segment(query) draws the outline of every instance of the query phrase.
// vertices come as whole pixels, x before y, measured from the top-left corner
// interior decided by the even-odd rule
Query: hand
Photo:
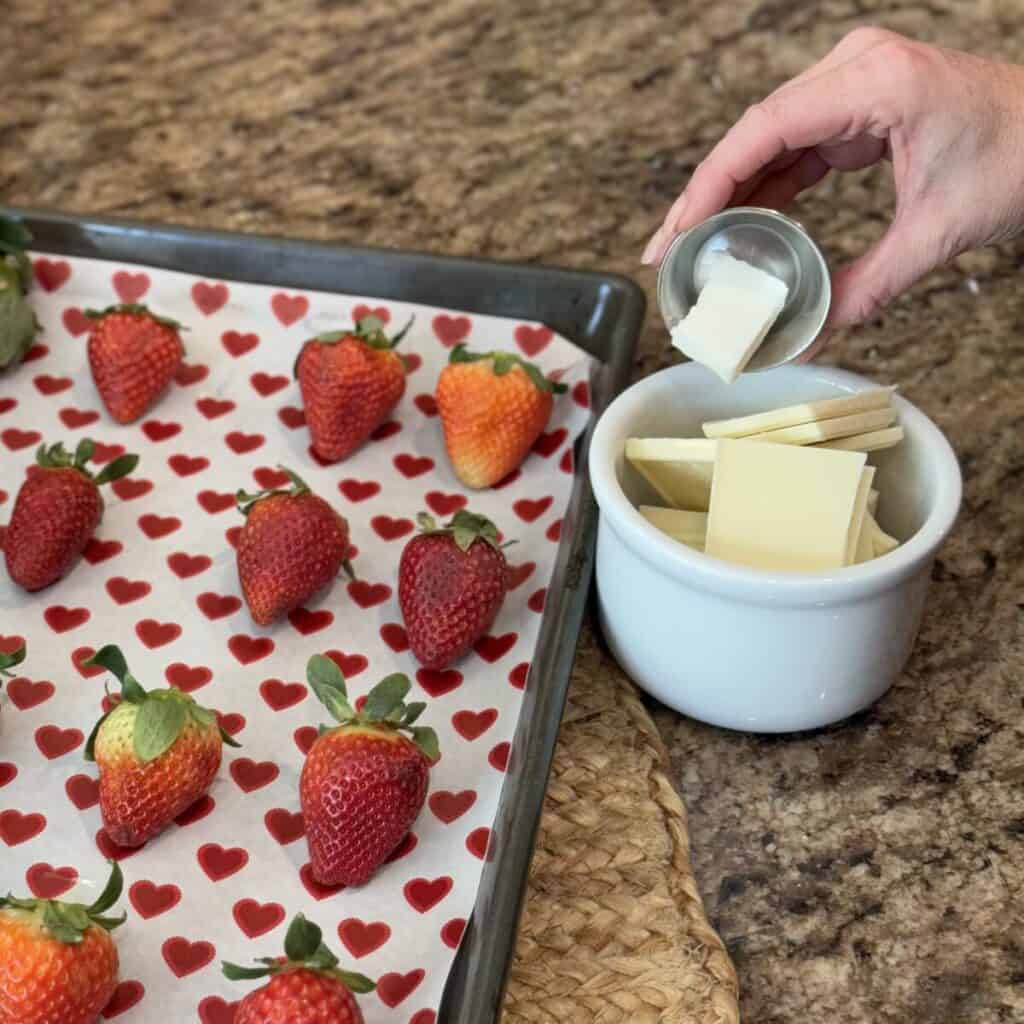
[[[898,197],[891,227],[875,247],[833,276],[833,296],[828,328],[864,321],[930,270],[968,249],[1009,239],[1024,228],[1024,68],[985,60],[962,52],[931,47],[876,28],[860,28],[847,35],[825,58],[751,107],[700,164],[643,254],[643,262],[659,264],[674,237],[727,206],[750,205],[783,208],[832,171],[858,170],[884,159],[891,160]]]

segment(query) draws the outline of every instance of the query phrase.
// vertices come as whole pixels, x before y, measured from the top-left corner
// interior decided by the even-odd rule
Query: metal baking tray
[[[645,309],[644,293],[628,278],[612,274],[234,233],[195,230],[155,223],[63,214],[49,211],[0,206],[0,213],[21,219],[34,234],[33,251],[150,265],[210,277],[291,288],[355,294],[441,306],[454,310],[541,322],[596,358],[590,384],[593,416],[575,454],[576,475],[526,691],[495,822],[496,853],[483,869],[475,910],[450,973],[439,1014],[441,1024],[491,1024],[498,1021],[534,844],[593,568],[596,511],[586,474],[586,452],[596,418],[627,382]],[[477,912],[487,920],[487,928],[473,927]]]

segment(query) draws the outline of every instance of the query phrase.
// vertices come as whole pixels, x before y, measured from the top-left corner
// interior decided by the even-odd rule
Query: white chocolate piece
[[[625,457],[648,482],[663,501],[674,508],[704,512],[708,509],[716,446],[716,441],[704,439],[650,438],[634,438],[626,440]]]
[[[890,427],[830,440],[817,446],[841,450],[851,450],[867,452],[881,450],[893,447],[903,441],[904,433],[902,426],[897,425]]]
[[[890,407],[856,414],[813,422],[747,436],[744,440],[799,445],[811,445],[830,440],[864,433],[888,426],[896,420],[896,411]]]
[[[707,513],[670,509],[644,505],[639,507],[639,512],[654,526],[674,540],[700,550],[704,549],[707,524]]]

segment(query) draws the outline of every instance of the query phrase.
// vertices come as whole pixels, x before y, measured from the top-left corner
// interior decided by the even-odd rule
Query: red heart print
[[[285,406],[278,410],[278,417],[285,426],[290,429],[296,429],[305,425],[306,421],[304,410],[293,406]]]
[[[35,444],[41,440],[42,435],[36,431],[24,431],[14,428],[9,428],[0,433],[0,439],[9,450],[14,451],[20,450]]]
[[[331,658],[339,668],[347,679],[354,677],[366,669],[369,663],[366,657],[361,654],[355,653],[348,655],[338,649],[333,649],[324,652],[327,657]]]
[[[452,725],[463,738],[471,742],[475,740],[494,725],[498,717],[498,711],[494,707],[478,712],[463,710],[452,715]]]
[[[150,286],[150,278],[145,272],[134,273],[122,270],[114,273],[112,277],[112,283],[115,291],[123,304],[135,304],[145,295]]]
[[[199,311],[205,315],[209,316],[221,309],[227,303],[229,296],[229,291],[225,283],[219,282],[213,284],[203,281],[193,283],[191,294],[193,301]]]
[[[62,321],[67,331],[74,336],[78,336],[90,330],[92,323],[91,319],[85,315],[83,311],[76,307],[68,307],[63,312],[62,317]]]
[[[584,408],[590,408],[590,400],[589,387],[587,382],[581,380],[576,383],[571,390],[571,395],[576,404]]]
[[[572,449],[570,448],[564,452],[559,462],[559,469],[563,472],[571,475],[574,471],[574,462]]]
[[[187,976],[203,968],[213,960],[216,952],[212,944],[204,940],[192,942],[181,936],[175,936],[165,941],[161,948],[163,958],[174,975],[179,978]]]
[[[456,820],[468,811],[476,801],[477,795],[474,790],[464,790],[457,793],[442,790],[431,794],[428,803],[430,809],[437,818],[445,824],[449,824]]]
[[[526,357],[531,358],[547,347],[553,337],[553,333],[549,328],[542,326],[532,327],[528,325],[519,325],[514,332],[515,341]]]
[[[380,999],[386,1006],[393,1008],[397,1006],[407,998],[419,985],[425,976],[424,970],[416,969],[405,974],[390,972],[383,975],[378,979],[376,991]]]
[[[553,498],[550,496],[536,500],[520,499],[513,504],[513,509],[519,518],[528,523],[536,521],[553,504]]]
[[[23,637],[19,635],[6,635],[0,634],[0,653],[8,654],[12,654],[25,645],[25,641]]]
[[[238,454],[244,454],[257,449],[262,446],[265,440],[264,436],[260,434],[249,434],[239,431],[232,431],[225,436],[225,442],[231,450]]]
[[[422,1009],[413,1015],[408,1024],[436,1024],[436,1015],[435,1011],[428,1009]]]
[[[245,935],[251,939],[256,938],[268,933],[281,924],[285,917],[284,907],[274,901],[262,904],[252,898],[240,899],[235,903],[232,912],[235,922]]]
[[[84,646],[75,649],[72,654],[72,661],[79,674],[86,678],[92,678],[101,674],[106,671],[102,666],[95,665],[85,666],[83,663],[92,657],[95,651],[92,647]]]
[[[70,264],[64,260],[52,260],[40,258],[33,261],[33,269],[36,280],[46,292],[52,292],[60,288],[69,278],[71,274]]]
[[[151,919],[171,909],[181,901],[181,891],[177,885],[171,884],[158,885],[148,880],[141,880],[132,884],[129,890],[129,900],[138,914],[145,919]]]
[[[229,492],[218,492],[208,489],[204,489],[197,494],[197,501],[208,514],[215,515],[232,508],[236,503],[235,495]]]
[[[388,600],[392,592],[391,587],[384,583],[374,584],[362,579],[358,579],[350,582],[347,589],[353,600],[362,608],[368,608],[382,603]]]
[[[116,603],[123,605],[141,599],[150,593],[152,588],[148,582],[141,580],[133,581],[121,576],[116,576],[107,581],[106,586],[107,592]]]
[[[246,665],[259,660],[267,656],[273,651],[275,646],[273,640],[268,637],[252,637],[242,634],[236,634],[229,639],[228,644],[229,649],[234,656],[241,664]]]
[[[0,414],[8,412],[17,407],[17,400],[10,397],[0,398]]]
[[[485,827],[481,827],[472,831],[467,837],[465,844],[467,849],[472,855],[481,860],[488,859],[492,859],[492,855],[489,849],[491,830]]]
[[[518,479],[521,475],[521,470],[518,468],[512,471],[499,481],[493,485],[492,489],[499,490],[506,488]]]
[[[242,526],[234,526],[225,531],[225,537],[231,546],[237,549],[242,529]]]
[[[547,589],[541,588],[533,593],[528,600],[527,604],[530,610],[538,614],[542,613],[545,605]]]
[[[291,812],[282,808],[273,808],[267,812],[264,818],[265,826],[273,838],[281,845],[286,845],[302,837],[305,833],[304,819],[301,812]]]
[[[8,809],[0,812],[0,840],[10,847],[26,842],[38,835],[46,828],[46,818],[41,813],[30,813],[24,814],[14,809]]]
[[[250,378],[251,385],[257,393],[263,397],[269,396],[286,387],[290,379],[284,375],[271,375],[261,371],[253,374]]]
[[[117,444],[108,445],[95,440],[92,461],[98,464],[105,464],[124,454],[125,450],[124,446]]]
[[[43,374],[35,377],[33,382],[37,390],[43,395],[47,396],[61,392],[71,387],[73,382],[71,378],[62,377],[55,377],[48,374]]]
[[[421,367],[422,363],[422,357],[416,353],[399,353],[405,365],[406,373],[408,375],[413,373]]]
[[[199,1003],[198,1010],[200,1021],[204,1024],[234,1024],[235,1016],[240,1001],[228,1003],[219,996],[207,996]]]
[[[23,677],[19,677],[10,681],[7,687],[7,694],[14,705],[23,711],[28,710],[41,704],[52,697],[55,692],[54,683],[47,681],[33,681]]]
[[[145,996],[145,987],[140,981],[129,979],[118,983],[110,1000],[101,1012],[101,1016],[106,1020],[113,1019],[137,1005]]]
[[[217,843],[210,842],[203,845],[197,850],[197,859],[201,868],[210,880],[214,882],[219,882],[239,872],[248,864],[249,858],[247,851],[241,848],[226,848]]]
[[[300,606],[288,613],[288,619],[291,625],[302,635],[310,635],[330,626],[334,620],[333,612],[325,609],[317,610],[310,610]]]
[[[158,539],[179,529],[181,525],[181,520],[174,516],[164,517],[153,514],[145,514],[139,518],[138,525],[145,535],[151,539]]]
[[[170,569],[180,578],[185,579],[201,573],[212,565],[212,561],[207,555],[199,555],[191,556],[184,552],[176,552],[168,556],[167,563]]]
[[[94,537],[87,544],[83,552],[83,557],[91,564],[95,565],[114,557],[124,549],[121,542],[114,540],[104,541]]]
[[[175,376],[175,380],[178,385],[184,387],[197,383],[205,379],[209,372],[209,368],[203,364],[189,364],[184,362],[180,364]]]
[[[436,400],[432,394],[420,394],[414,398],[414,403],[421,413],[428,417],[434,417],[438,415],[438,406]]]
[[[382,441],[400,432],[402,428],[402,424],[394,420],[388,420],[381,424],[372,431],[370,435],[371,440],[376,441]]]
[[[250,793],[271,783],[279,776],[279,767],[271,761],[256,762],[246,756],[234,760],[230,767],[230,774],[235,782],[243,792]]]
[[[180,424],[175,422],[166,422],[155,420],[147,420],[142,425],[142,429],[148,439],[155,443],[166,440],[178,434],[182,429]]]
[[[521,662],[512,669],[508,677],[509,683],[516,689],[523,690],[525,687],[530,666],[530,662]]]
[[[342,891],[347,887],[343,885],[322,885],[315,880],[312,874],[312,865],[307,863],[300,869],[300,878],[308,893],[317,901],[321,901]]]
[[[60,410],[59,417],[64,424],[69,429],[76,429],[90,424],[99,419],[99,412],[88,410],[82,410],[72,407],[67,407]]]
[[[209,683],[212,678],[212,672],[207,666],[199,666],[191,667],[181,662],[174,662],[165,668],[165,677],[169,684],[185,692],[192,692]]]
[[[135,629],[136,634],[145,646],[151,649],[163,646],[176,640],[182,634],[182,627],[176,623],[162,623],[149,617],[137,623]]]
[[[53,631],[59,633],[67,632],[80,626],[90,619],[90,611],[85,608],[71,608],[61,605],[55,605],[47,608],[44,614],[45,620]]]
[[[383,540],[388,541],[397,539],[407,535],[415,529],[415,525],[412,520],[404,518],[392,518],[386,515],[379,515],[371,518],[371,525],[374,530]]]
[[[48,900],[57,899],[72,888],[78,882],[78,870],[71,866],[54,867],[48,863],[40,862],[30,866],[26,873],[26,883],[33,894],[39,899],[44,899]]]
[[[439,491],[430,491],[425,496],[425,501],[432,511],[439,516],[448,516],[465,507],[468,499],[464,496],[459,494],[449,494]]]
[[[432,327],[436,337],[445,347],[451,347],[464,339],[469,335],[471,328],[471,320],[465,316],[452,316],[445,314],[439,314],[432,320]]]
[[[196,406],[199,412],[206,418],[212,420],[233,411],[236,407],[235,402],[228,400],[220,400],[207,397],[196,400]]]
[[[421,669],[416,673],[417,682],[431,697],[439,697],[459,687],[463,680],[462,674],[454,669],[441,670]]]
[[[489,663],[493,663],[497,661],[512,649],[518,640],[518,634],[513,632],[497,636],[484,635],[474,645],[474,649],[479,656]]]
[[[299,321],[307,313],[309,305],[308,299],[302,295],[289,295],[282,292],[274,294],[271,300],[271,309],[278,320],[283,326],[288,327]]]
[[[45,357],[49,352],[49,348],[45,345],[37,343],[32,345],[25,354],[22,359],[23,363],[31,362]]]
[[[508,766],[510,751],[510,743],[506,741],[498,744],[489,752],[488,759],[490,765],[500,772],[505,772]]]
[[[380,627],[380,633],[381,637],[390,648],[397,653],[401,653],[409,649],[409,643],[406,631],[402,625],[395,623],[387,623]]]
[[[307,755],[318,737],[318,730],[313,726],[304,726],[296,729],[293,735],[294,742],[303,755]]]
[[[561,539],[562,519],[558,519],[549,526],[545,534],[546,538],[550,541],[557,543]]]
[[[546,458],[551,455],[560,448],[562,444],[568,436],[568,432],[563,426],[555,430],[548,433],[542,433],[535,442],[532,447],[532,451]]]
[[[13,764],[9,762],[0,762],[0,789],[8,784],[18,775],[17,767]]]
[[[423,474],[434,468],[434,460],[425,456],[419,457],[403,453],[394,457],[393,462],[396,468],[404,476],[408,478],[414,478]]]
[[[372,316],[378,318],[384,325],[390,322],[390,311],[386,308],[382,306],[372,307],[366,304],[358,304],[353,307],[351,315],[354,324],[365,318]]]
[[[238,611],[241,607],[241,601],[236,595],[221,595],[211,592],[204,592],[197,597],[196,602],[199,608],[208,619],[214,620],[228,616]]]
[[[97,780],[90,776],[83,774],[76,774],[69,778],[65,784],[65,792],[72,804],[79,810],[86,810],[99,803],[99,785]]]
[[[508,569],[508,586],[511,591],[517,588],[530,577],[536,568],[536,563],[532,562],[527,562],[519,565],[510,565]]]
[[[220,726],[228,735],[235,736],[246,726],[246,720],[244,716],[238,713],[223,713],[215,711]]]
[[[457,949],[466,927],[466,920],[461,918],[456,918],[448,921],[442,928],[440,935],[445,945],[452,949]]]
[[[111,486],[116,495],[123,501],[129,501],[145,495],[153,489],[153,483],[149,480],[126,477],[113,482]]]
[[[178,475],[183,477],[196,474],[207,468],[210,464],[209,459],[201,456],[193,457],[183,454],[177,454],[168,458],[168,465]]]
[[[406,901],[415,910],[421,913],[425,913],[441,902],[451,891],[453,887],[453,879],[448,876],[441,876],[432,880],[420,877],[408,881],[403,890]]]
[[[381,489],[380,484],[372,481],[364,481],[348,478],[341,481],[338,486],[342,495],[354,503],[369,499],[379,493]]]
[[[269,467],[259,467],[253,471],[253,476],[256,482],[262,489],[269,490],[273,490],[285,487],[289,482],[289,477],[287,473],[283,471]]]
[[[308,690],[304,684],[297,682],[287,683],[275,678],[265,680],[260,684],[259,691],[261,696],[267,705],[274,711],[280,711],[293,706],[300,702],[307,696]]]
[[[54,725],[46,725],[37,729],[34,735],[36,746],[47,759],[53,760],[63,756],[76,748],[84,742],[84,734],[76,728],[62,729]]]
[[[208,816],[215,808],[216,804],[213,798],[208,795],[204,795],[195,801],[174,819],[175,824],[183,828],[193,824]]]
[[[345,918],[338,926],[338,934],[341,941],[350,954],[357,959],[367,956],[383,946],[391,938],[391,929],[386,923],[381,921],[365,922],[357,918]]]
[[[240,333],[234,330],[224,331],[221,337],[221,342],[226,351],[233,357],[238,358],[258,346],[260,339],[256,333]]]

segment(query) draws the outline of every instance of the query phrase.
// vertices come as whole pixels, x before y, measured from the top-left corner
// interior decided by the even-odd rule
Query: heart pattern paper
[[[0,649],[29,644],[23,676],[4,685],[0,715],[0,890],[91,902],[106,879],[106,856],[122,857],[128,922],[116,932],[121,955],[121,984],[102,1018],[127,1022],[190,1021],[230,1024],[236,1002],[259,983],[228,983],[218,965],[280,953],[287,924],[299,910],[319,925],[344,965],[378,980],[377,992],[358,998],[368,1024],[431,1024],[477,891],[573,479],[572,445],[587,424],[590,357],[543,326],[359,297],[258,286],[92,260],[36,256],[33,300],[43,331],[23,365],[0,379],[0,518],[4,523],[38,444],[94,438],[99,462],[131,450],[142,457],[134,474],[105,489],[105,517],[80,562],[64,580],[33,596],[20,591],[0,570]],[[355,700],[390,672],[405,671],[414,682],[410,698],[428,702],[421,722],[438,730],[443,758],[432,770],[428,800],[412,832],[373,881],[358,890],[321,887],[311,877],[297,792],[303,759],[327,715],[304,682],[308,656],[326,651],[341,665]],[[84,740],[104,707],[106,674],[83,664],[97,647],[119,643],[134,674],[150,689],[173,683],[216,711],[241,748],[228,750],[212,790],[162,835],[131,855],[111,847],[101,829],[95,767],[82,759]],[[491,631],[462,662],[444,671],[421,671],[411,656],[396,599],[397,560],[421,509],[444,519],[466,506],[493,519],[507,540],[513,586]],[[545,432],[521,468],[498,487],[478,494],[462,488],[447,461],[433,392],[438,373],[459,341],[476,350],[516,350],[568,384]],[[279,464],[293,469],[350,521],[357,581],[342,579],[271,629],[254,626],[240,597],[233,547],[241,525],[233,493],[283,485]],[[402,348],[409,370],[405,395],[391,419],[348,461],[324,466],[312,456],[292,366],[302,341],[373,312],[395,330],[416,315]],[[169,392],[137,425],[117,426],[102,408],[87,366],[85,309],[138,301],[185,324],[186,360]]]

